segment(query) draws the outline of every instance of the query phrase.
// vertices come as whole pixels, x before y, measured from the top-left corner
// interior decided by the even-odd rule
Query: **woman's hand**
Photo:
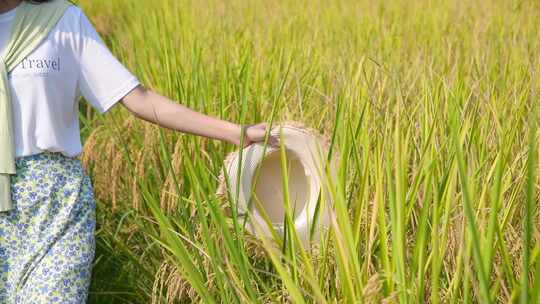
[[[244,148],[256,142],[263,142],[264,140],[268,125],[265,121],[262,123],[254,124],[250,124],[246,125],[245,135],[244,142]],[[279,146],[279,138],[271,134],[269,134],[268,144],[272,146]]]

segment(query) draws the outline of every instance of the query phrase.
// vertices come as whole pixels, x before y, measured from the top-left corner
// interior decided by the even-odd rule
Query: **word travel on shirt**
[[[19,67],[24,70],[45,70],[60,71],[60,57],[56,57],[58,58],[50,58],[34,59],[30,59],[26,58],[20,63]]]

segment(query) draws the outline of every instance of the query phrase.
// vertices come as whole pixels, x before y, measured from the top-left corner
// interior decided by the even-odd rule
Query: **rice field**
[[[223,211],[235,207],[235,199],[220,200],[215,193],[224,156],[238,147],[215,140],[172,131],[138,119],[119,105],[103,116],[81,101],[80,106],[81,132],[86,145],[81,158],[92,179],[97,202],[97,250],[89,303],[540,303],[540,230],[538,150],[540,26],[540,2],[532,0],[514,1],[492,0],[480,1],[252,0],[170,0],[138,1],[77,0],[113,52],[148,87],[200,112],[238,123],[300,121],[331,139],[330,156],[338,158],[336,176],[327,180],[337,218],[329,232],[311,247],[302,247],[289,227],[286,240],[277,247],[254,238],[242,229],[242,222]]]

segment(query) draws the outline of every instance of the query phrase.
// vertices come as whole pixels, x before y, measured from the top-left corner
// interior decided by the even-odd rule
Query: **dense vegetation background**
[[[339,154],[338,177],[333,188],[337,220],[331,233],[306,252],[290,239],[277,251],[243,233],[237,222],[226,217],[214,194],[224,155],[236,148],[229,144],[163,129],[135,118],[119,105],[101,117],[84,102],[80,103],[85,166],[91,175],[98,204],[97,250],[90,303],[171,303],[212,302],[232,303],[309,302],[353,303],[358,302],[442,303],[539,302],[540,284],[540,246],[538,196],[538,110],[540,39],[540,1],[434,1],[274,0],[258,1],[230,0],[177,1],[77,0],[114,53],[147,86],[198,111],[235,122],[249,122],[294,120],[303,122],[332,138],[331,152]]]

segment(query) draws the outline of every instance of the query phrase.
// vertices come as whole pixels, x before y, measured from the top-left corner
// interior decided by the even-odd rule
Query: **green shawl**
[[[8,74],[46,38],[51,30],[55,26],[66,10],[71,4],[65,0],[55,0],[40,4],[34,4],[24,1],[17,7],[15,19],[12,27],[10,36],[0,60],[0,211],[7,211],[12,209],[10,175],[16,174],[15,163],[15,150],[13,138],[13,132],[10,89],[8,79]]]

